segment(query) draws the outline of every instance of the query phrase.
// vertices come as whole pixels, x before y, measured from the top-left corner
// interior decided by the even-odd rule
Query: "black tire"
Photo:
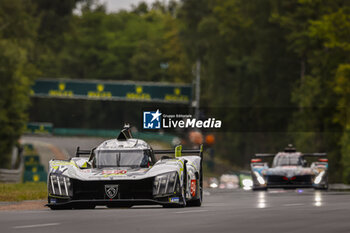
[[[327,191],[328,189],[328,185],[329,184],[325,185],[323,187],[319,187],[313,189],[318,190]]]
[[[188,200],[187,205],[189,207],[200,207],[202,203],[201,198],[198,199],[189,201]]]
[[[266,187],[253,187],[252,190],[255,191],[267,191],[268,188]]]
[[[328,190],[328,187],[324,187],[326,188],[314,188],[315,190],[326,191]]]
[[[198,183],[197,190],[199,190],[200,194],[198,199],[189,201],[187,202],[187,206],[192,207],[200,207],[202,203],[202,199],[203,193],[202,187],[200,185],[199,180],[197,180],[197,185]]]

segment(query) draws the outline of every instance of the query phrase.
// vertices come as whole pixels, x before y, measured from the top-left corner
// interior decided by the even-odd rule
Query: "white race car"
[[[328,161],[326,153],[305,153],[297,152],[295,148],[290,144],[283,152],[279,152],[276,154],[256,154],[254,158],[251,161],[251,172],[253,180],[253,190],[265,190],[269,188],[311,188],[327,190],[328,188]],[[261,158],[269,158],[269,157],[273,158],[272,167],[269,167],[267,162],[263,162]],[[308,157],[319,158],[318,161],[312,162],[310,166],[306,159]]]
[[[167,207],[201,206],[203,188],[202,169],[203,147],[197,150],[182,150],[182,146],[178,146],[173,150],[153,150],[149,144],[142,140],[132,138],[129,128],[124,127],[117,139],[108,140],[91,150],[81,150],[77,148],[76,156],[68,160],[53,160],[49,161],[48,188],[48,206],[52,209],[95,208],[96,205],[104,205],[108,207],[130,207],[134,205],[160,205]],[[165,154],[159,161],[155,161],[155,154]],[[90,157],[79,157],[86,154]]]

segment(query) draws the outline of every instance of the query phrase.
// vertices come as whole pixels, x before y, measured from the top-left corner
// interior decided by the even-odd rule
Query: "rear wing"
[[[181,157],[182,154],[198,154],[203,160],[203,144],[202,146],[201,144],[199,149],[188,149],[184,150],[182,149],[182,145],[178,145],[180,146],[176,146],[174,150],[153,150],[154,154],[175,154],[175,157]]]
[[[313,162],[313,165],[314,163],[317,167],[319,164],[323,164],[328,163],[327,153],[306,153],[301,155],[304,157],[309,157],[318,158],[318,162]]]
[[[303,153],[302,156],[305,157],[327,157],[327,153]],[[277,154],[255,154],[254,156],[258,158],[264,158],[273,157]]]
[[[327,157],[327,153],[303,153],[302,156],[305,157]]]
[[[273,157],[277,154],[255,154],[254,156],[258,158],[266,158]]]
[[[275,157],[276,154],[271,154],[265,153],[267,154],[254,154],[253,158],[252,156],[250,163],[251,161],[251,168],[256,167],[264,167],[268,166],[266,161],[262,161],[262,159],[267,158],[271,158]]]

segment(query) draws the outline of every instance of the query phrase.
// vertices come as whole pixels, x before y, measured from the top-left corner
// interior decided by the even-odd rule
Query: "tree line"
[[[6,154],[21,134],[24,124],[28,119],[28,110],[30,85],[36,77],[114,80],[159,81],[192,83],[194,64],[198,59],[202,63],[201,76],[202,82],[201,107],[213,110],[206,115],[214,113],[223,118],[223,122],[237,122],[249,126],[249,130],[233,128],[217,134],[216,154],[242,167],[246,166],[252,154],[258,152],[274,152],[280,150],[289,143],[295,144],[299,150],[309,152],[326,151],[329,157],[332,180],[350,182],[350,139],[348,117],[350,66],[350,5],[348,0],[225,0],[190,0],[159,2],[149,5],[142,2],[128,11],[108,12],[103,4],[92,0],[2,0],[0,4],[0,74],[1,78],[0,121],[0,154]],[[84,109],[87,115],[92,111],[99,111],[105,104],[88,104]],[[49,101],[40,104],[42,109],[56,104]],[[265,126],[276,125],[284,123],[270,131]],[[6,156],[1,156],[1,163],[5,162]],[[41,113],[36,111],[33,118]],[[267,111],[274,114],[261,114]]]

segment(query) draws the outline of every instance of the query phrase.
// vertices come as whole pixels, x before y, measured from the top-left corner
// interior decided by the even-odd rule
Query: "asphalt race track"
[[[0,211],[0,232],[60,232],[106,233],[117,232],[129,233],[138,232],[166,233],[199,232],[217,233],[222,232],[310,232],[350,232],[350,193],[329,191],[327,192],[310,190],[273,190],[258,192],[238,190],[231,191],[227,190],[205,190],[205,199],[202,207],[182,208],[167,209],[155,206],[149,207],[145,206],[129,208],[110,209],[99,207],[93,210],[67,210],[55,211],[49,210],[23,211]]]
[[[15,232],[55,232],[110,233],[114,232],[123,233],[143,232],[150,233],[163,233],[206,232],[210,233],[233,232],[274,232],[278,233],[295,232],[315,232],[319,233],[326,232],[350,232],[350,192],[316,191],[312,189],[288,190],[273,190],[257,192],[240,190],[230,190],[208,189],[205,193],[202,207],[198,207],[174,209],[166,209],[159,206],[148,206],[113,209],[98,207],[93,210],[71,210],[53,211],[49,209],[43,210],[22,210],[0,211],[0,233]],[[23,137],[32,141],[40,141],[52,144],[62,149],[72,156],[78,144],[84,149],[89,149],[104,140],[100,138],[84,138],[72,137],[68,138],[60,137]]]

